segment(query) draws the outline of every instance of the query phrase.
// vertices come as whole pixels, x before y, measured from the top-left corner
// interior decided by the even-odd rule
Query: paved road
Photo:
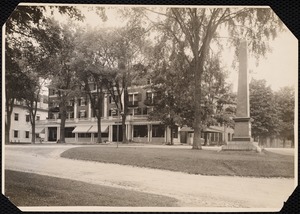
[[[219,207],[264,209],[265,208],[273,210],[280,209],[293,191],[295,184],[294,179],[276,178],[257,178],[241,177],[219,176],[210,176],[194,175],[163,170],[150,169],[128,166],[92,162],[66,159],[59,156],[63,151],[77,146],[71,145],[41,145],[12,146],[5,146],[5,169],[35,173],[45,175],[82,181],[94,184],[98,184],[164,195],[173,197],[179,199],[181,207],[197,207],[197,209],[202,207]]]

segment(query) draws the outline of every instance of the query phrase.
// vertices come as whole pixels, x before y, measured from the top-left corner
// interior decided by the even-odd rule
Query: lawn
[[[124,206],[147,207],[172,207],[176,206],[177,200],[173,198],[169,197],[123,189],[98,185],[94,185],[83,182],[40,175],[28,173],[6,170],[5,173],[5,194],[11,201],[13,203],[18,206]]]
[[[210,175],[246,176],[257,177],[285,177],[290,178],[294,177],[294,158],[291,156],[280,155],[264,151],[260,153],[245,151],[224,151],[220,152],[209,150],[175,149],[160,148],[124,147],[114,148],[113,147],[79,147],[70,149],[62,153],[61,156],[65,158],[84,160],[135,166],[176,171],[193,174]]]

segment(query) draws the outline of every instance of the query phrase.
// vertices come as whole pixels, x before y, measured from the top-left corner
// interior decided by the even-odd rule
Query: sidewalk
[[[183,207],[217,207],[254,208],[258,209],[262,208],[279,209],[283,206],[283,202],[287,200],[294,188],[294,179],[274,178],[257,178],[241,177],[219,176],[207,176],[186,174],[184,173],[119,165],[66,159],[60,157],[59,155],[68,148],[77,147],[73,145],[42,146],[8,146],[5,150],[5,169],[28,172],[81,181],[94,184],[98,184],[116,187],[169,196],[178,199]]]

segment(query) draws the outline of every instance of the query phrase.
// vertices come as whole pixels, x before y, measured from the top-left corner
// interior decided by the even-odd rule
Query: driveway
[[[282,208],[283,204],[291,194],[295,186],[295,180],[283,178],[261,178],[218,176],[209,176],[185,174],[185,173],[143,168],[113,164],[101,163],[66,159],[59,156],[65,150],[78,146],[72,145],[41,145],[11,146],[9,145],[5,147],[5,169],[35,173],[39,174],[82,181],[94,184],[98,184],[158,194],[173,197],[179,200],[182,207],[192,207],[194,211],[207,210],[219,208],[250,208],[253,210],[278,210]],[[184,210],[191,210],[186,208]]]

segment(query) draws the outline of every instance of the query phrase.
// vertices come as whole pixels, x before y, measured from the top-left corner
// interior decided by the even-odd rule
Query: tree
[[[280,138],[284,141],[283,145],[285,148],[285,141],[287,140],[291,140],[291,147],[294,147],[294,123],[295,97],[295,93],[294,88],[290,87],[287,86],[282,88],[277,92],[275,94],[275,99],[276,105],[278,109],[278,116],[280,120]]]
[[[282,23],[272,10],[267,8],[168,8],[163,11],[148,9],[144,9],[158,14],[164,17],[161,21],[155,23],[159,32],[170,35],[171,39],[184,46],[184,59],[189,65],[190,71],[194,76],[194,85],[195,89],[194,98],[194,134],[193,149],[201,149],[200,139],[203,126],[202,121],[201,107],[202,95],[202,80],[205,73],[210,71],[205,70],[205,64],[209,59],[209,51],[210,53],[212,43],[219,44],[219,33],[223,31],[227,28],[228,33],[230,37],[229,42],[237,48],[241,38],[250,40],[249,47],[253,54],[258,58],[266,53],[268,48],[268,40],[275,37],[278,31],[282,29]]]
[[[70,102],[79,94],[79,88],[77,82],[77,78],[75,74],[74,66],[76,61],[76,40],[81,34],[80,30],[70,23],[65,24],[61,24],[54,20],[48,20],[45,27],[45,31],[47,34],[43,36],[38,38],[40,42],[40,49],[43,50],[43,57],[40,58],[39,65],[38,67],[40,71],[44,71],[51,80],[50,88],[56,91],[58,96],[55,104],[58,106],[61,123],[60,126],[60,142],[65,144],[65,122],[67,118],[67,113]]]
[[[10,133],[11,121],[11,117],[13,110],[14,105],[16,100],[22,100],[25,96],[23,87],[27,81],[28,80],[26,76],[22,71],[20,66],[18,62],[20,57],[21,57],[21,52],[18,50],[14,50],[8,42],[6,40],[6,44],[5,46],[6,50],[5,65],[6,72],[5,73],[5,106],[6,110],[5,131],[5,143],[10,143]]]
[[[97,30],[99,37],[94,49],[95,59],[102,70],[102,75],[106,76],[101,81],[107,91],[113,100],[116,106],[118,115],[121,114],[122,124],[123,143],[127,142],[126,131],[126,127],[125,125],[128,108],[128,88],[133,82],[138,75],[138,73],[145,67],[140,63],[143,59],[141,56],[141,48],[144,35],[144,29],[138,26],[126,26],[128,27],[113,29],[101,29],[102,32],[98,31]]]
[[[77,75],[87,96],[88,96],[91,103],[93,114],[97,119],[98,135],[97,139],[97,143],[102,143],[101,132],[101,125],[102,107],[104,94],[103,90],[104,90],[103,78],[105,78],[103,70],[105,64],[99,55],[101,46],[101,31],[96,31],[91,30],[84,33],[79,39],[77,47],[77,54],[78,60],[76,60],[76,64],[75,68]]]
[[[259,143],[265,143],[266,138],[269,137],[277,136],[279,132],[279,123],[276,106],[275,99],[273,92],[270,87],[271,86],[266,86],[266,80],[256,80],[252,79],[249,89],[250,89],[250,116],[253,120],[252,125],[252,136],[256,139],[258,139]]]
[[[62,14],[66,14],[71,17],[79,19],[83,18],[79,10],[73,7],[66,6],[60,7],[53,6],[49,7],[43,6],[18,6],[13,12],[6,22],[5,58],[5,102],[7,115],[5,125],[5,139],[6,143],[10,143],[9,133],[11,122],[11,116],[13,109],[15,100],[20,100],[29,97],[26,95],[31,95],[33,87],[27,87],[25,91],[25,87],[31,80],[24,72],[26,69],[22,63],[22,59],[28,56],[23,52],[35,54],[33,50],[38,42],[37,35],[42,38],[45,34],[45,28],[39,28],[46,20],[45,11],[48,9],[53,10],[57,9]],[[35,63],[35,59],[31,58],[31,63]]]

